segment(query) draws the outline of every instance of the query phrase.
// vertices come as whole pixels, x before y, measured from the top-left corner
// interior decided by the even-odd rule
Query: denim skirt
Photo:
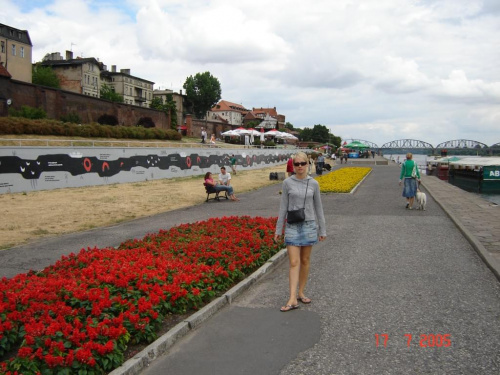
[[[402,196],[408,198],[415,197],[417,192],[417,180],[414,178],[405,178],[404,180],[404,184]]]
[[[314,221],[307,221],[289,224],[287,222],[285,229],[285,244],[293,246],[312,246],[318,242],[318,235],[316,222]]]

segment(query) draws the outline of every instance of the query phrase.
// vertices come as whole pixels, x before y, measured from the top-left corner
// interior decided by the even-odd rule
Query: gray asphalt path
[[[283,262],[277,269],[208,321],[182,339],[165,355],[151,364],[143,375],[167,374],[456,374],[500,374],[500,285],[492,273],[440,207],[428,196],[427,212],[404,210],[405,203],[398,185],[399,169],[388,166],[375,166],[373,172],[353,195],[323,195],[329,238],[314,248],[308,294],[314,303],[288,313],[282,313],[277,309],[287,301],[287,261]],[[376,334],[380,340],[377,348]]]
[[[475,374],[500,374],[500,285],[492,273],[440,206],[428,195],[427,211],[407,211],[398,185],[399,169],[393,166],[373,166],[373,171],[353,195],[323,195],[328,234],[328,240],[314,246],[308,295],[314,302],[293,312],[281,313],[279,309],[287,300],[287,260],[214,316],[181,339],[162,357],[153,362],[143,374]],[[141,238],[147,233],[179,224],[225,215],[275,216],[278,210],[280,185],[275,185],[240,195],[241,202],[212,202],[131,222],[78,234],[64,236],[0,252],[0,276],[9,276],[51,264],[62,255],[90,246],[115,246],[129,238]],[[444,334],[451,344],[448,348],[442,345]]]

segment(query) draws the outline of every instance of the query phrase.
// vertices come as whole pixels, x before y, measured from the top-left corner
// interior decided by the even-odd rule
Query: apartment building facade
[[[58,78],[60,83],[61,89],[76,93],[99,98],[100,96],[101,83],[100,74],[105,68],[104,64],[93,58],[73,58],[73,52],[67,51],[64,59],[59,52],[52,53],[45,55],[40,65],[51,67]]]
[[[21,30],[4,24],[0,24],[0,62],[10,74],[13,79],[30,83],[32,82],[32,43],[29,34],[27,30]]]
[[[116,65],[112,65],[111,71],[106,70],[101,73],[101,80],[113,89],[117,93],[123,96],[125,103],[149,108],[153,98],[154,82],[150,81],[131,75],[130,69],[122,69],[117,72]]]

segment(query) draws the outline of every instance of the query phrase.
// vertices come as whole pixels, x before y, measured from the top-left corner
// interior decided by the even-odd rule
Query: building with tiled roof
[[[270,129],[274,128],[279,129],[283,129],[285,124],[285,116],[277,113],[276,106],[272,108],[253,108],[251,112],[252,112],[254,116],[262,121],[259,127],[263,127],[266,129]]]
[[[0,77],[5,78],[6,78],[10,79],[12,76],[3,65],[3,63],[0,63]]]
[[[249,110],[245,108],[242,104],[235,103],[224,100],[220,100],[207,114],[207,120],[212,121],[218,121],[225,122],[233,126],[238,127],[243,124],[243,120],[245,116]]]
[[[20,30],[4,24],[0,24],[0,62],[11,75],[13,79],[30,83],[32,82],[32,45],[28,30]]]

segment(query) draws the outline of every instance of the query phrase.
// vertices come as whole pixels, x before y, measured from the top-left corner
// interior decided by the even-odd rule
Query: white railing
[[[169,142],[167,141],[138,141],[134,140],[128,141],[89,140],[73,140],[51,139],[21,139],[0,138],[0,147],[83,147],[116,147],[139,148],[143,147],[164,148],[225,148],[278,149],[302,149],[292,145],[262,146],[248,146],[236,144],[224,143],[217,143],[216,145],[197,143]]]

